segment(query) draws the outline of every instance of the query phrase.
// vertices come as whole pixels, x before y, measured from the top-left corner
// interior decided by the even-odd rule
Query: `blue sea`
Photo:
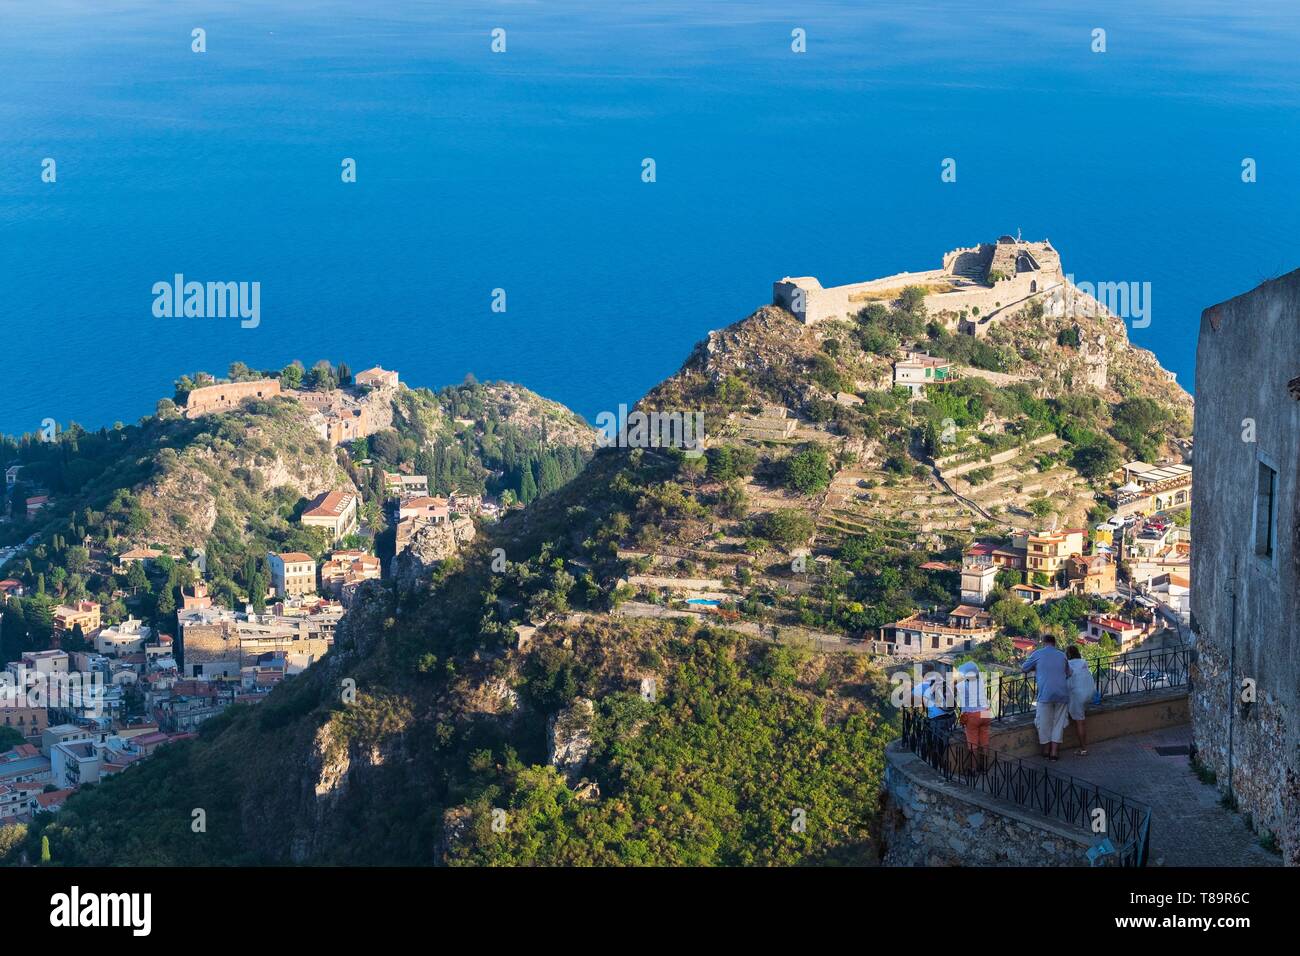
[[[827,285],[938,266],[943,251],[1012,233],[1052,240],[1076,280],[1151,282],[1151,325],[1131,332],[1190,388],[1200,310],[1300,265],[1300,6],[1292,1],[1241,5],[1189,0],[1094,5],[1048,0],[981,2],[572,2],[338,2],[334,0],[0,0],[0,432],[34,431],[45,417],[97,426],[147,415],[182,372],[329,360],[399,369],[407,382],[438,387],[465,377],[516,380],[588,416],[632,400],[677,368],[698,340],[769,301],[774,278],[811,273]],[[259,281],[261,325],[247,330],[236,319],[156,319],[151,288],[179,273],[198,281]],[[342,159],[356,159],[357,183],[341,182]],[[957,160],[957,182],[941,182],[943,159]],[[1242,183],[1244,158],[1256,160],[1258,182]],[[642,183],[642,159],[654,158],[657,182]],[[206,53],[191,52],[193,29],[206,30]],[[56,160],[57,182],[41,182],[44,158]],[[490,50],[495,28],[506,30],[506,53]],[[791,51],[793,30],[806,31],[806,53]],[[506,312],[492,311],[493,289],[506,290]],[[1106,30],[1106,53],[1092,52],[1096,28]]]

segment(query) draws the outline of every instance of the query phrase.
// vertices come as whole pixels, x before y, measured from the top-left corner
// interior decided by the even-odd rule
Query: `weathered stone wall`
[[[1287,386],[1300,372],[1300,323],[1300,274],[1298,270],[1207,310],[1202,315],[1197,354],[1194,459],[1196,474],[1192,503],[1192,619],[1197,660],[1194,666],[1193,724],[1199,758],[1227,786],[1229,706],[1232,702],[1233,783],[1240,809],[1277,838],[1286,863],[1300,866],[1300,586],[1297,496],[1300,492],[1300,405]],[[1275,546],[1271,555],[1259,555],[1255,536],[1258,474],[1261,463],[1276,470]],[[1245,708],[1241,699],[1242,679],[1252,680],[1256,702]]]
[[[1285,749],[1288,738],[1294,735],[1295,713],[1266,689],[1247,707],[1237,698],[1232,715],[1232,789],[1239,809],[1249,815],[1256,830],[1272,833],[1284,851],[1284,860],[1290,865],[1300,865],[1295,852],[1300,843],[1300,781],[1293,752],[1289,761]],[[1228,660],[1219,645],[1200,639],[1192,672],[1194,688],[1190,701],[1198,763],[1214,771],[1219,789],[1226,792],[1229,773],[1228,742],[1229,705]]]
[[[186,397],[185,413],[186,417],[192,418],[215,412],[236,408],[246,399],[268,399],[279,395],[281,391],[279,381],[271,379],[251,381],[226,383],[194,389]]]
[[[1012,806],[955,783],[948,783],[924,762],[894,742],[886,751],[885,794],[881,839],[885,866],[1088,866],[1086,854],[1092,842],[1087,834],[1020,812]]]
[[[995,246],[988,245],[950,251],[943,256],[943,268],[919,272],[905,272],[869,281],[825,288],[815,277],[788,277],[773,284],[773,303],[790,311],[801,321],[810,324],[829,320],[850,319],[871,301],[874,293],[902,291],[907,285],[921,285],[952,280],[955,274],[981,282],[983,276],[964,274],[976,259],[982,262],[992,256]],[[976,285],[957,291],[927,295],[926,305],[931,315],[955,317],[964,311],[973,313],[976,308],[984,315],[1022,303],[1063,283],[1059,255],[1045,243],[1029,243],[1025,245],[1042,267],[1036,271],[1015,272],[1015,256],[999,245],[998,250],[1010,256],[1010,260],[1001,264],[1004,277],[990,286]],[[974,271],[983,272],[985,267],[980,265]]]

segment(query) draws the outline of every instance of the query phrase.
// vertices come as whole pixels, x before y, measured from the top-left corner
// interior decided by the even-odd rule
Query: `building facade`
[[[312,556],[299,552],[290,552],[281,554],[268,553],[267,558],[273,588],[278,598],[291,598],[316,593],[316,565]]]
[[[1300,865],[1300,550],[1297,470],[1300,466],[1300,273],[1295,271],[1203,312],[1197,351],[1194,450],[1196,477],[1192,495],[1191,628],[1193,637],[1192,692],[1193,731],[1198,760],[1213,771],[1257,828],[1273,835],[1287,864]]]
[[[1064,569],[1067,559],[1074,555],[1082,554],[1084,545],[1084,535],[1082,530],[1075,529],[1040,533],[1028,536],[1026,547],[1026,568],[1031,574],[1040,573],[1055,578]]]
[[[301,517],[301,524],[305,527],[322,528],[330,534],[335,543],[358,529],[358,508],[357,497],[353,493],[334,490],[318,495],[304,511]]]

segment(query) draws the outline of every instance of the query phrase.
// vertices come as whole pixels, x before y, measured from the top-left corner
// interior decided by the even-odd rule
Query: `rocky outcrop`
[[[594,703],[588,698],[576,698],[571,706],[552,716],[548,723],[548,750],[547,761],[564,776],[567,784],[572,788],[579,782],[593,743],[592,732],[594,728]]]
[[[452,557],[476,537],[476,529],[472,519],[464,516],[454,516],[450,521],[439,524],[426,524],[415,531],[406,548],[395,557],[393,564],[393,577],[399,589],[408,590],[427,578],[436,565]]]
[[[275,490],[284,488],[296,498],[311,498],[322,492],[337,489],[356,491],[349,478],[339,466],[333,450],[313,432],[303,411],[282,400],[270,413],[241,410],[202,420],[205,431],[189,439],[182,448],[162,447],[155,456],[152,476],[137,489],[141,512],[148,517],[148,525],[132,538],[139,543],[158,543],[172,548],[203,547],[223,513],[234,528],[245,528],[253,517],[274,522]]]

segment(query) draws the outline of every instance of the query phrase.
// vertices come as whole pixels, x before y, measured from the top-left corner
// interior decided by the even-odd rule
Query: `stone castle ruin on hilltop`
[[[246,402],[269,400],[281,395],[293,399],[307,411],[311,426],[320,438],[336,446],[376,433],[392,426],[392,395],[401,387],[398,373],[377,367],[355,374],[355,386],[318,391],[282,388],[280,382],[275,379],[219,383],[194,389],[188,393],[183,410],[184,417],[191,419],[237,410]]]
[[[926,306],[933,316],[950,316],[950,323],[969,335],[983,336],[996,318],[1037,298],[1046,301],[1050,294],[1063,292],[1066,283],[1059,254],[1048,241],[1032,242],[1004,234],[996,242],[952,250],[944,255],[940,269],[920,272],[906,272],[870,281],[826,288],[814,277],[786,277],[773,284],[773,303],[790,311],[806,325],[832,320],[850,320],[871,302],[887,303],[898,298],[904,288],[915,286],[926,290]]]

